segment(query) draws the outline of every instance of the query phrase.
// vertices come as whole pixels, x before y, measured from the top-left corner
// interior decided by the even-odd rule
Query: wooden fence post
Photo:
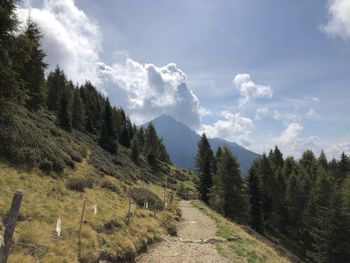
[[[128,209],[127,220],[127,226],[129,224],[130,220],[131,206],[132,200],[130,196]]]
[[[78,237],[78,259],[82,258],[81,257],[81,232],[82,226],[84,219],[85,208],[87,199],[85,197],[84,199],[82,209],[81,217],[80,221]]]
[[[21,204],[23,197],[23,193],[20,191],[16,191],[16,193],[14,194],[11,206],[9,217],[7,222],[5,231],[4,236],[4,244],[5,245],[0,248],[0,263],[6,263],[7,261],[11,246],[14,231]]]

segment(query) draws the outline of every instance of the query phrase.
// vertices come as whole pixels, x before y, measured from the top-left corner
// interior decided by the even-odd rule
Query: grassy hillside
[[[176,205],[171,209],[164,209],[164,185],[169,191],[176,191],[186,184],[186,194],[196,195],[193,183],[194,173],[162,163],[152,168],[142,155],[137,163],[131,160],[131,149],[120,146],[117,154],[111,154],[104,150],[96,143],[97,139],[93,135],[75,131],[68,133],[56,126],[56,116],[46,111],[33,113],[20,106],[12,119],[0,124],[0,233],[2,234],[13,194],[18,188],[25,193],[21,208],[9,262],[78,262],[78,233],[80,217],[84,198],[88,198],[82,231],[81,262],[96,262],[99,258],[111,262],[131,262],[137,253],[146,250],[148,244],[161,240],[164,235],[176,233],[175,222],[180,218]],[[126,219],[130,197],[133,196],[132,213],[129,225]],[[59,238],[55,232],[56,222],[59,216],[62,221],[62,232]],[[150,210],[140,209],[145,198],[150,202]],[[97,204],[97,213],[95,216],[92,206]]]
[[[212,210],[203,203],[199,201],[193,201],[192,204],[216,221],[218,228],[217,235],[226,239],[228,243],[218,243],[217,246],[218,251],[228,258],[232,259],[234,262],[265,263],[302,262],[288,251],[270,242],[246,226],[242,226],[226,219]]]

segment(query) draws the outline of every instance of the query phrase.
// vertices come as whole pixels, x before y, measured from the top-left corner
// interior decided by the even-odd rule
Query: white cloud
[[[270,110],[266,107],[259,107],[261,108],[257,108],[255,116],[255,119],[259,120],[266,116],[270,113]]]
[[[237,142],[249,147],[250,141],[248,137],[254,128],[254,124],[252,120],[246,117],[241,116],[240,113],[232,113],[224,110],[221,114],[222,119],[219,120],[212,125],[202,125],[202,132],[204,132],[211,138],[217,137],[225,139],[229,141]]]
[[[333,36],[338,36],[345,39],[350,37],[350,1],[348,0],[331,0],[328,7],[329,19],[326,25],[321,26],[321,30],[327,34]]]
[[[296,122],[291,122],[286,128],[276,140],[279,144],[284,145],[295,146],[299,141],[300,140],[299,137],[300,134],[303,129],[303,127],[300,123]]]
[[[186,74],[173,63],[160,67],[150,64],[143,64],[129,58],[126,51],[116,51],[119,61],[109,66],[99,58],[102,51],[102,35],[99,25],[78,8],[73,0],[44,0],[43,8],[28,8],[29,2],[19,9],[19,17],[21,21],[25,21],[30,11],[31,18],[39,24],[43,34],[43,47],[47,54],[47,61],[50,65],[49,70],[53,69],[58,64],[62,67],[69,78],[76,82],[82,83],[88,79],[101,90],[107,94],[113,104],[124,107],[136,123],[140,124],[164,113],[168,114],[183,122],[192,128],[200,128],[200,115],[205,113],[199,106],[199,100],[186,84],[187,78]]]
[[[163,67],[158,67],[152,64],[142,64],[131,59],[127,59],[124,64],[115,64],[111,66],[100,63],[100,71],[105,83],[105,88],[112,102],[127,107],[128,111],[135,119],[139,124],[165,113],[170,115],[194,129],[199,128],[200,124],[200,116],[204,112],[199,106],[199,101],[195,94],[188,88],[186,82],[187,78],[186,74],[173,63],[167,65]]]
[[[249,74],[237,74],[232,82],[233,84],[237,89],[240,93],[241,97],[242,97],[239,102],[241,107],[242,106],[246,104],[250,101],[254,99],[261,98],[270,98],[274,95],[270,86],[265,86],[254,83],[251,79]]]
[[[77,8],[72,0],[64,0],[60,1],[50,0],[45,0],[42,8],[19,8],[18,13],[19,21],[25,21],[28,17],[29,13],[33,20],[39,24],[42,31],[43,37],[42,43],[44,49],[47,53],[46,59],[49,64],[49,70],[52,70],[58,64],[64,69],[66,73],[73,81],[82,83],[86,80],[90,80],[94,83],[99,84],[98,69],[97,64],[99,60],[99,53],[101,50],[102,35],[99,27],[96,23],[86,16],[84,12]],[[26,2],[26,7],[30,4]]]

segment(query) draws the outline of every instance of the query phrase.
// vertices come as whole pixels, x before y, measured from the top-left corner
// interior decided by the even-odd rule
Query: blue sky
[[[52,69],[58,63],[64,68],[70,78],[80,83],[89,78],[110,98],[114,104],[123,106],[137,123],[145,122],[163,113],[170,114],[199,132],[205,132],[212,137],[218,137],[237,142],[260,153],[278,143],[284,153],[299,156],[303,150],[310,148],[318,152],[323,148],[330,157],[337,156],[342,151],[350,152],[350,119],[347,111],[350,100],[350,0],[303,0],[289,1],[283,0],[245,1],[220,0],[216,1],[188,0],[171,1],[157,0],[134,1],[128,0],[105,0],[101,1],[87,0],[47,0],[43,1],[28,1],[22,4],[19,14],[22,21],[29,13],[41,25],[44,37],[43,44],[48,53],[47,59]]]

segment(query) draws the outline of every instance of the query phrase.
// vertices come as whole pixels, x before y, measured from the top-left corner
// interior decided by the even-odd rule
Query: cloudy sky
[[[138,125],[162,114],[169,114],[199,132],[205,132],[211,137],[220,137],[240,144],[259,153],[266,151],[277,143],[286,155],[292,154],[298,157],[303,150],[309,148],[318,152],[323,148],[330,157],[337,156],[341,151],[350,152],[350,0],[298,0],[294,1],[280,0],[218,0],[214,1],[206,0],[141,0],[34,0],[22,2],[18,12],[20,20],[25,20],[29,14],[41,27],[43,35],[43,47],[48,52],[47,61],[51,70],[58,64],[64,69],[69,78],[80,84],[89,79],[104,93],[109,96],[113,104],[124,107]]]

